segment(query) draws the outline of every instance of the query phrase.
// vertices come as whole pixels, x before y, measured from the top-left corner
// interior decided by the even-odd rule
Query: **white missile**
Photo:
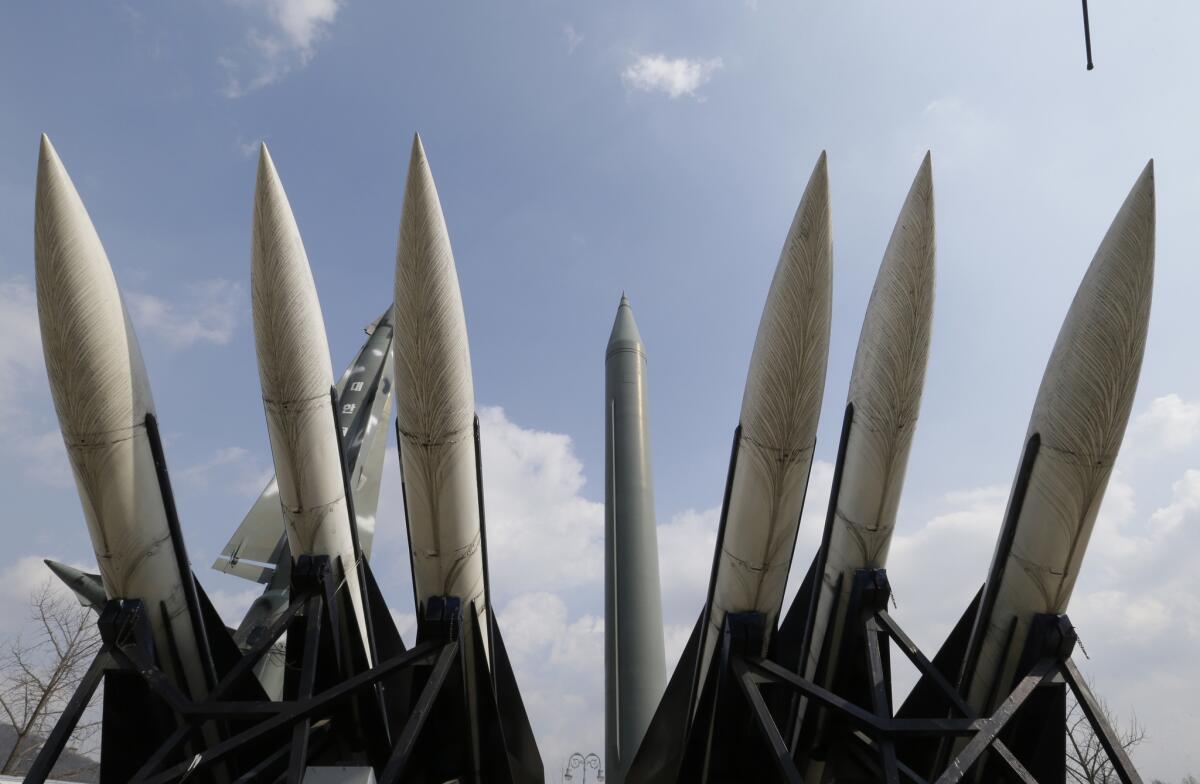
[[[343,579],[369,663],[371,656],[362,591],[358,571],[331,392],[334,380],[322,313],[308,260],[292,210],[265,144],[261,149],[254,205],[251,270],[253,319],[262,395],[288,543],[293,558],[303,555],[329,555],[338,580]]]
[[[959,683],[971,707],[985,715],[1008,694],[1035,613],[1065,613],[1129,418],[1144,353],[1152,292],[1155,242],[1155,202],[1152,160],[1136,182],[1100,245],[1067,314],[1046,367],[1027,433],[1026,448],[966,655]]]
[[[408,173],[397,250],[393,328],[397,419],[416,604],[422,613],[430,597],[453,596],[462,600],[464,613],[471,607],[478,617],[480,629],[487,630],[487,603],[474,432],[475,403],[465,316],[450,241],[433,177],[420,138],[415,136]]]
[[[413,142],[399,231],[394,292],[393,343],[398,438],[417,617],[422,617],[433,597],[458,597],[464,616],[474,613],[485,656],[490,656],[489,610],[475,433],[475,401],[465,316],[450,241],[436,188],[420,138],[417,134]],[[463,649],[468,661],[465,678],[472,749],[480,749],[478,685],[475,673],[471,624],[465,624]]]
[[[49,384],[107,597],[139,600],[145,604],[162,668],[196,699],[207,693],[206,665],[196,624],[198,610],[190,598],[190,571],[183,575],[171,527],[163,488],[158,478],[148,422],[155,410],[142,355],[104,249],[84,205],[49,139],[43,135],[40,148],[35,209],[35,258],[38,311]],[[183,671],[179,673],[169,651],[175,647]]]
[[[766,300],[748,372],[741,411],[736,460],[729,483],[722,535],[719,539],[697,675],[704,678],[727,613],[756,611],[765,615],[764,653],[780,611],[809,477],[825,380],[830,330],[832,246],[826,155],[821,153],[789,230]]]
[[[830,650],[827,671],[820,676],[820,684],[829,687],[836,675],[837,655],[856,570],[885,567],[923,390],[933,310],[935,270],[935,224],[930,155],[926,155],[908,192],[882,260],[863,323],[849,387],[840,480],[836,493],[823,573],[804,676],[815,681],[822,650]]]

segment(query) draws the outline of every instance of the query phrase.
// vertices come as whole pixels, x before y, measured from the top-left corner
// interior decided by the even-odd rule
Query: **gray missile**
[[[850,381],[843,437],[845,442],[838,485],[834,490],[824,566],[803,675],[828,689],[836,677],[837,657],[856,570],[885,567],[922,395],[929,346],[934,297],[935,263],[935,224],[930,155],[926,154],[905,200],[883,256],[865,316]],[[818,675],[817,669],[822,650],[830,651],[827,671]]]
[[[1152,160],[1137,180],[1100,245],[1078,289],[1051,353],[1032,413],[1024,451],[960,676],[960,687],[972,708],[986,715],[1008,694],[1035,613],[1065,613],[1129,418],[1144,353],[1152,293],[1155,238],[1154,172]]]
[[[100,575],[86,572],[50,559],[43,559],[46,566],[68,587],[73,591],[81,606],[91,609],[98,613],[102,610],[107,599]]]
[[[605,583],[606,767],[609,782],[622,783],[662,695],[666,680],[660,584],[650,452],[646,384],[646,354],[628,299],[622,295],[607,348],[605,360],[606,470]]]
[[[207,693],[208,666],[190,569],[180,557],[182,544],[173,533],[167,497],[156,467],[157,429],[150,386],[140,349],[106,254],[83,203],[48,137],[42,136],[38,166],[34,242],[38,311],[49,384],[107,598],[138,599],[146,605],[162,669],[195,698]],[[179,668],[167,652],[178,651]]]
[[[765,615],[764,654],[779,616],[810,472],[825,381],[831,320],[832,246],[826,155],[821,153],[791,224],[766,300],[751,359],[742,405],[736,457],[732,471],[711,581],[697,669],[698,684],[703,682],[727,612],[757,612]]]
[[[372,656],[349,509],[345,493],[344,469],[332,399],[333,373],[320,305],[308,260],[291,208],[267,148],[262,145],[258,169],[252,235],[251,277],[253,322],[264,409],[275,468],[279,496],[291,555],[329,555],[338,579],[344,579],[368,662]]]

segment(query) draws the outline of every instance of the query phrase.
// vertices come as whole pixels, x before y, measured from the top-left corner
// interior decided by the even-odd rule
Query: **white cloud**
[[[1125,451],[1138,456],[1168,452],[1179,452],[1195,444],[1200,437],[1200,402],[1186,401],[1177,394],[1173,393],[1154,399],[1148,409],[1136,417],[1130,425]]]
[[[29,555],[19,558],[0,571],[0,595],[5,599],[0,605],[0,640],[6,640],[28,628],[32,618],[32,599],[48,584],[55,596],[68,597],[72,602],[76,601],[74,594],[70,589],[52,574],[44,563],[42,556]],[[73,567],[94,572],[96,567],[71,563]],[[63,560],[49,556],[52,560]]]
[[[0,281],[0,375],[5,381],[0,387],[0,423],[7,422],[22,410],[21,399],[28,391],[35,379],[40,383],[44,378],[44,368],[34,287],[21,277]]]
[[[218,63],[226,72],[227,80],[222,92],[229,98],[238,98],[276,82],[293,70],[306,64],[315,56],[317,43],[328,33],[341,5],[340,0],[232,0],[244,11],[250,23],[245,42],[237,55],[218,57]]]
[[[479,411],[485,487],[488,543],[492,582],[498,591],[511,595],[536,590],[559,590],[600,583],[603,567],[603,504],[586,499],[582,494],[585,482],[582,464],[574,453],[570,436],[522,428],[508,420],[501,408],[484,408]]]
[[[158,296],[139,292],[125,292],[124,299],[141,340],[152,339],[160,341],[173,349],[187,348],[199,344],[227,345],[233,337],[238,321],[238,313],[245,308],[242,284],[224,279],[214,279],[188,285],[185,290],[187,298],[181,301],[169,301]]]
[[[563,30],[563,37],[566,44],[568,54],[572,54],[584,40],[584,36],[578,33],[572,24],[566,24]]]
[[[24,434],[18,441],[20,445],[16,448],[23,462],[23,475],[31,480],[50,487],[62,489],[75,487],[74,481],[65,446],[60,431],[56,429],[34,435]]]
[[[662,92],[674,99],[685,96],[696,97],[696,91],[710,80],[715,72],[723,66],[721,58],[702,59],[670,58],[660,54],[638,56],[622,73],[622,80],[633,89],[649,92]]]

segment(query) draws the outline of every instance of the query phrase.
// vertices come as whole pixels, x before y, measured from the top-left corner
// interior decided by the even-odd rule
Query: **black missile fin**
[[[703,614],[698,620],[683,651],[626,776],[628,784],[672,784],[677,781],[685,750],[684,745],[687,739],[688,714],[692,683],[699,654],[700,634],[704,620]]]
[[[805,628],[807,624],[812,594],[816,580],[817,555],[813,561],[776,633],[772,639],[768,658],[793,672],[799,671],[799,661]]]
[[[214,667],[218,678],[223,678],[243,656],[241,651],[198,580],[193,574],[202,619],[206,629]],[[236,687],[223,699],[264,701],[269,699],[256,677],[242,677]]]
[[[540,784],[545,780],[544,767],[516,681],[497,621],[490,615],[492,630],[492,653],[496,690],[496,702],[501,726],[504,734],[513,780],[519,784]]]
[[[951,685],[955,684],[964,659],[984,589],[981,587],[931,662],[934,667]],[[949,699],[929,675],[923,675],[906,698],[896,714],[896,718],[927,718],[960,715],[952,709]],[[901,761],[916,771],[929,770],[936,762],[939,746],[938,739],[913,739],[901,752]]]
[[[363,566],[366,585],[366,593],[369,604],[378,656],[381,662],[399,655],[407,650],[368,562],[364,557]]]

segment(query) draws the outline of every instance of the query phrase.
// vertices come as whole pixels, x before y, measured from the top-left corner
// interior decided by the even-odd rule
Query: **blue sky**
[[[45,386],[32,299],[32,207],[38,133],[49,133],[87,203],[131,308],[146,354],[192,557],[205,584],[231,616],[250,599],[246,584],[206,570],[271,469],[249,320],[249,234],[256,142],[266,139],[288,191],[318,284],[337,372],[355,353],[366,325],[389,303],[402,188],[412,132],[423,134],[457,254],[485,444],[496,598],[550,770],[570,751],[601,749],[603,349],[621,290],[628,291],[649,353],[651,420],[670,657],[700,608],[731,438],[761,307],[786,229],[817,154],[828,150],[834,220],[834,324],[818,459],[831,460],[863,308],[898,208],[925,149],[932,149],[938,225],[938,293],[929,376],[891,564],[901,617],[933,648],[982,580],[1042,369],[1076,285],[1111,219],[1148,157],[1156,158],[1158,201],[1157,281],[1149,343],[1133,424],[1071,610],[1091,657],[1082,664],[1122,716],[1136,711],[1150,734],[1138,756],[1147,775],[1173,779],[1200,770],[1200,754],[1184,741],[1200,730],[1191,653],[1200,648],[1200,582],[1178,556],[1200,548],[1200,368],[1194,360],[1200,191],[1193,39],[1200,10],[1182,0],[1151,5],[1092,0],[1097,70],[1085,72],[1079,3],[789,3],[772,0],[683,3],[369,3],[352,0],[235,0],[214,3],[24,4],[5,8],[0,38],[0,460],[9,544],[0,560],[0,584],[16,595],[36,579],[31,556],[93,561]],[[377,566],[400,615],[411,612],[398,490],[385,485]],[[796,561],[808,564],[819,524],[806,519]]]

